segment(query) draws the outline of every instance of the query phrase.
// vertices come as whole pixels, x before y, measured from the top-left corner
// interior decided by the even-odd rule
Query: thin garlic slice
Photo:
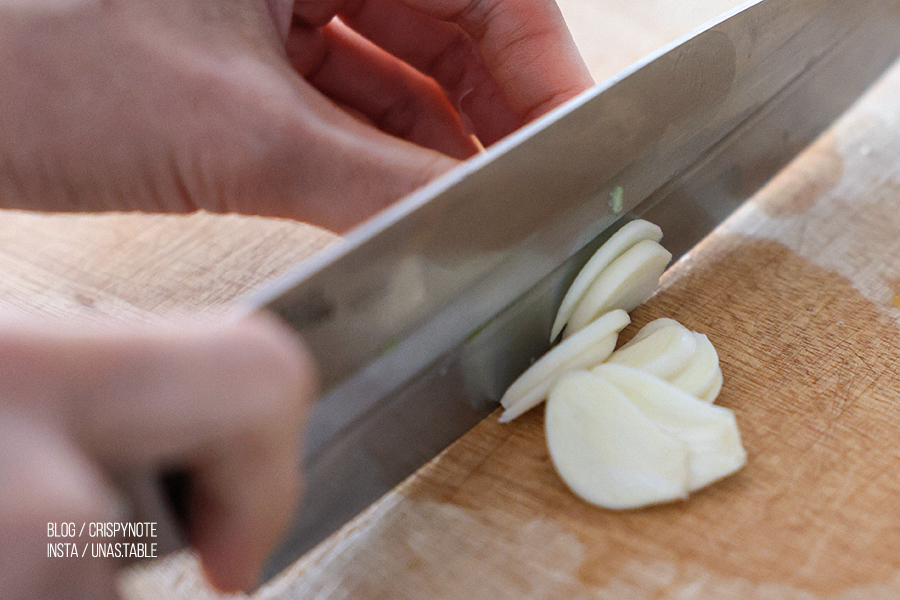
[[[617,231],[600,247],[579,272],[563,299],[552,327],[550,341],[555,340],[570,318],[577,304],[591,284],[604,269],[616,258],[636,244],[644,240],[660,241],[662,237],[662,231],[658,226],[643,220],[635,220],[624,225]]]
[[[694,333],[676,321],[669,319],[659,319],[642,328],[638,335],[620,348],[612,353],[606,362],[634,367],[661,378],[668,380],[680,374],[694,363],[698,340]],[[652,328],[650,334],[640,335],[648,327]],[[659,320],[666,322],[659,326],[653,326]],[[705,382],[701,391],[709,384],[711,380]]]
[[[593,374],[621,390],[640,412],[663,428],[668,433],[686,444],[688,451],[688,491],[694,491],[735,472],[745,464],[746,456],[733,413],[724,407],[716,406],[685,393],[666,381],[637,369],[620,365],[604,364],[592,370]]]
[[[687,494],[688,466],[686,445],[645,415],[616,387],[591,373],[580,371],[567,374],[552,388],[546,408],[545,424],[548,447],[555,468],[568,487],[587,502],[610,509],[628,509],[685,498]]]
[[[671,259],[671,254],[656,242],[651,240],[644,240],[633,246],[609,264],[592,283],[575,307],[565,330],[565,335],[569,336],[583,328],[600,315],[611,310],[620,309],[629,312],[646,301],[657,289],[660,277]]]
[[[506,410],[500,417],[500,422],[508,422],[541,403],[562,374],[568,371],[590,368],[606,359],[614,350],[619,332],[631,322],[629,316],[623,310],[615,310],[604,315],[579,332],[560,343],[545,354],[511,384],[501,399],[501,404]]]
[[[720,368],[716,370],[715,377],[710,387],[697,396],[705,401],[712,403],[717,399],[723,385],[723,375]]]
[[[695,332],[691,332],[696,341],[696,350],[691,359],[683,370],[674,377],[663,376],[674,386],[691,395],[710,402],[714,401],[722,383],[722,376],[717,352],[706,335]],[[710,398],[706,398],[706,394],[711,394]],[[715,388],[718,380],[718,389]],[[615,353],[610,357],[615,357]]]
[[[667,318],[658,318],[643,326],[628,343],[638,342],[647,336],[662,328],[675,326],[678,327],[685,327],[675,319]]]

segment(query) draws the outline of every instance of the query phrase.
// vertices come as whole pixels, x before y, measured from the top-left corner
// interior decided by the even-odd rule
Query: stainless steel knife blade
[[[377,499],[489,414],[507,385],[549,346],[547,339],[555,311],[569,283],[589,255],[624,220],[641,215],[664,228],[664,244],[676,257],[691,248],[837,117],[900,54],[900,0],[764,0],[751,2],[680,40],[501,141],[451,173],[391,207],[271,285],[244,298],[244,310],[273,310],[305,338],[320,365],[325,391],[313,410],[304,451],[305,501],[282,548],[272,557],[266,576],[276,573]]]

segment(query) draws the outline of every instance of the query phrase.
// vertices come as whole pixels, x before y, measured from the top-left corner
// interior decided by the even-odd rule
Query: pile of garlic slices
[[[500,402],[505,409],[499,420],[508,422],[546,400],[545,423],[548,446],[555,468],[569,488],[588,502],[610,509],[634,508],[685,498],[688,494],[739,470],[747,460],[732,411],[713,404],[723,384],[717,352],[707,337],[665,317],[647,324],[629,342],[616,350],[619,332],[631,322],[627,313],[646,301],[654,292],[671,256],[659,243],[663,234],[658,226],[638,219],[620,228],[593,256],[578,275],[564,298],[551,333],[551,340],[563,332],[563,340],[532,365],[507,390]]]

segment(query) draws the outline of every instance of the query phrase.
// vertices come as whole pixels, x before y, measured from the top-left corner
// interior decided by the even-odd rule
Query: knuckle
[[[474,64],[480,64],[481,60],[475,47],[470,38],[461,30],[457,30],[447,41],[441,51],[435,54],[424,70],[429,73],[447,90],[459,94],[468,90],[458,89],[465,84]]]
[[[254,373],[253,394],[259,400],[252,405],[256,421],[266,429],[280,431],[293,439],[304,419],[316,389],[315,370],[311,358],[299,339],[271,317],[256,316],[246,324],[253,331],[246,337],[247,351],[254,364],[248,371]]]

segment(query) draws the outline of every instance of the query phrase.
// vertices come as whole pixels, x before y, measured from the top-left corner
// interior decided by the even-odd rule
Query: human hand
[[[212,583],[225,590],[239,590],[255,584],[261,564],[281,533],[298,494],[300,426],[314,393],[313,371],[304,349],[274,319],[255,317],[236,324],[107,331],[59,331],[6,322],[0,323],[0,482],[0,492],[0,585],[4,598],[115,598],[114,563],[107,559],[56,559],[47,557],[48,523],[90,523],[123,520],[116,508],[122,501],[106,477],[107,469],[149,471],[173,466],[188,469],[192,485],[188,535]]]
[[[302,0],[294,3],[294,17],[288,39],[287,52],[298,72],[324,94],[376,121],[382,128],[420,144],[463,158],[472,148],[436,119],[436,111],[410,105],[410,98],[423,97],[429,84],[438,83],[433,92],[446,98],[461,120],[487,146],[590,86],[592,82],[555,3],[550,0]]]
[[[589,86],[591,82],[553,0],[165,0],[122,0],[112,3],[95,0],[0,0],[0,206],[42,210],[131,210],[186,212],[198,209],[291,217],[342,232],[475,153],[472,131],[487,145]]]

